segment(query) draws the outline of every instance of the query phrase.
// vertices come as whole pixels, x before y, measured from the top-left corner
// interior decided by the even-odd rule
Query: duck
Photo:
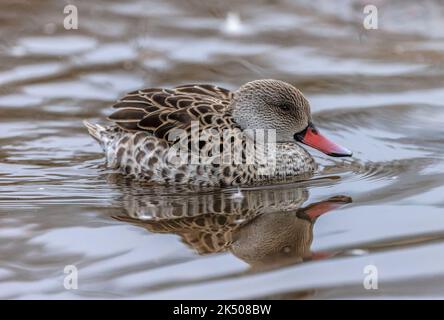
[[[335,143],[320,133],[313,123],[309,103],[300,90],[287,82],[271,79],[261,79],[248,82],[235,91],[209,84],[188,84],[170,88],[150,88],[133,91],[127,94],[113,105],[114,112],[107,118],[110,122],[107,126],[83,121],[89,133],[101,146],[105,154],[107,167],[125,176],[158,184],[213,186],[236,186],[293,181],[303,176],[312,174],[317,168],[316,161],[302,145],[310,146],[332,157],[351,157],[352,151]]]

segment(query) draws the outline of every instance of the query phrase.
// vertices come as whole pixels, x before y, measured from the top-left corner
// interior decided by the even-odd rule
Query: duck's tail
[[[102,145],[103,145],[104,141],[104,137],[106,132],[106,128],[98,124],[93,124],[85,120],[84,119],[83,123],[86,127],[90,135]]]
[[[98,124],[93,124],[85,120],[83,122],[89,133],[94,139],[98,141],[102,148],[106,151],[110,145],[117,141],[117,140],[122,134],[122,130],[118,126],[112,125],[106,127]]]

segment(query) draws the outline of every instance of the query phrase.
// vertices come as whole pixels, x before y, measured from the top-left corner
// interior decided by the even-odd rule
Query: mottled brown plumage
[[[232,93],[225,89],[209,85],[185,85],[170,89],[153,88],[135,91],[128,94],[113,106],[117,110],[107,118],[115,123],[124,130],[142,131],[146,131],[161,139],[167,140],[168,134],[173,128],[186,129],[190,126],[192,121],[197,121],[206,128],[214,124],[219,128],[223,127],[227,128],[233,126],[230,115],[227,108],[232,97]]]

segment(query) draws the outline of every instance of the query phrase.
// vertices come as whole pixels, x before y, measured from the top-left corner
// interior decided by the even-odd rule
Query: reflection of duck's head
[[[313,226],[317,217],[342,205],[351,201],[350,197],[340,196],[330,198],[324,201],[318,202],[297,210],[288,212],[278,212],[261,215],[239,230],[236,235],[236,238],[230,248],[233,254],[255,267],[270,266],[277,264],[281,265],[285,264],[302,262],[306,258],[312,257],[310,248],[313,238]]]
[[[335,197],[309,205],[304,208],[300,208],[309,196],[306,188],[294,187],[289,189],[244,190],[242,199],[234,198],[229,194],[221,192],[211,192],[203,194],[175,195],[165,193],[160,197],[149,195],[126,195],[123,202],[128,214],[115,218],[141,226],[152,232],[161,233],[173,233],[179,235],[183,242],[200,254],[207,254],[229,250],[236,256],[254,266],[261,266],[294,262],[298,262],[310,255],[313,223],[318,216],[351,201],[349,197]]]
[[[295,262],[299,262],[310,253],[310,247],[312,240],[312,221],[298,217],[296,212],[279,212],[262,215],[239,230],[233,243],[230,248],[231,252],[238,257],[251,265],[273,264],[275,262],[280,262],[290,259]]]

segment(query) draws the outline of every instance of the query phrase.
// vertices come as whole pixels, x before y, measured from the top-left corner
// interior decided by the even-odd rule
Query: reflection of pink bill
[[[347,204],[352,202],[352,198],[345,196],[339,196],[335,197],[332,197],[327,200],[320,202],[311,204],[304,209],[304,213],[312,220],[316,219],[320,216],[324,214],[337,209]]]

